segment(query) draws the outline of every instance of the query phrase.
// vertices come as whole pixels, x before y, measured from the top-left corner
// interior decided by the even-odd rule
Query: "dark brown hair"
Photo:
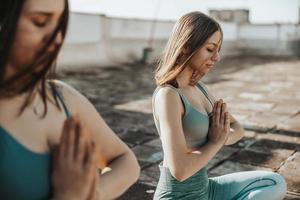
[[[33,97],[33,91],[39,86],[38,94],[41,96],[44,106],[43,118],[47,112],[47,98],[48,98],[46,90],[47,79],[55,77],[55,63],[62,44],[57,46],[54,52],[47,53],[47,50],[60,32],[64,40],[68,24],[69,12],[68,0],[65,0],[65,7],[56,27],[49,39],[41,50],[37,54],[37,56],[33,63],[28,66],[26,66],[12,77],[5,79],[6,68],[16,34],[17,27],[25,1],[26,0],[1,0],[0,15],[0,87],[0,98],[6,97],[10,97],[27,92],[29,92],[24,103],[20,110],[20,115],[30,103]],[[54,83],[50,83],[51,90],[57,106],[59,106],[55,93],[55,87]]]

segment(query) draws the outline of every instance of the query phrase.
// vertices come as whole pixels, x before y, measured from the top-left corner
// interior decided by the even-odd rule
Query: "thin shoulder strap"
[[[189,102],[187,98],[182,94],[180,90],[172,85],[168,84],[165,85],[165,86],[170,88],[172,89],[179,94],[180,97],[184,107],[185,113],[186,113],[189,107]]]
[[[166,84],[162,87],[168,87],[175,91],[177,93],[178,93],[183,104],[184,108],[184,112],[185,114],[188,110],[188,105],[189,105],[188,101],[184,95],[182,94],[181,93],[178,89],[173,86],[169,84]],[[160,86],[158,87],[157,87],[153,94],[152,99],[152,106],[153,104],[152,109],[154,114],[155,112],[155,106],[154,108],[155,101],[154,103],[155,97],[156,95],[159,90],[159,89],[163,88]]]
[[[161,88],[163,88],[160,86],[156,88],[153,94],[152,99],[152,109],[154,120],[159,134],[160,136],[160,128],[159,121],[156,117],[155,108],[155,99],[156,95]],[[177,93],[178,93],[183,104],[184,110],[184,114],[185,116],[188,111],[189,106],[188,108],[187,98],[186,100],[184,96],[183,96],[179,90],[173,86],[168,84],[167,84],[162,87],[167,87],[168,87],[175,91]]]
[[[208,93],[201,84],[202,83],[197,83],[197,86],[203,93],[209,101],[212,106],[214,105],[209,97]]]
[[[54,87],[54,91],[56,96],[62,105],[67,118],[71,117],[72,115],[68,108],[66,104],[63,96],[61,92],[57,87]]]

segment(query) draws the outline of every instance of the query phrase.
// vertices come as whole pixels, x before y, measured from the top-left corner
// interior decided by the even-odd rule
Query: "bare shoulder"
[[[93,107],[93,106],[87,98],[77,90],[73,87],[65,82],[64,82],[60,80],[51,80],[50,82],[54,83],[57,88],[61,93],[67,105],[71,110],[71,112],[80,112],[87,107]]]
[[[83,96],[82,94],[73,87],[65,82],[64,82],[60,80],[50,80],[50,82],[55,84],[55,86],[64,94],[62,95],[69,97],[67,96],[72,95],[72,97],[77,96]]]
[[[155,98],[155,100],[162,101],[175,101],[180,99],[180,97],[177,91],[174,89],[170,87],[161,87],[157,92]]]
[[[161,87],[157,92],[155,98],[155,102],[156,112],[159,114],[167,112],[168,113],[179,111],[181,113],[183,113],[184,108],[183,107],[180,97],[179,93],[173,88],[169,87]]]

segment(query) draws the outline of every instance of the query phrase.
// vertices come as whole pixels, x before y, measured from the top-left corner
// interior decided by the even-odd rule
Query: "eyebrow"
[[[43,11],[39,11],[37,12],[33,11],[28,14],[33,15],[43,15],[48,17],[52,17],[54,14],[55,13]]]
[[[208,44],[212,44],[216,46],[218,46],[218,44],[211,42],[206,43]]]

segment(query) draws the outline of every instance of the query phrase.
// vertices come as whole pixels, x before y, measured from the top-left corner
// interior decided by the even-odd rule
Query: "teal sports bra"
[[[52,164],[51,159],[51,152],[45,153],[37,153],[33,152],[25,147],[13,138],[4,128],[0,126],[0,199],[7,200],[40,200],[49,199],[51,196],[51,168]],[[71,115],[70,114],[67,108],[59,91],[55,91],[57,97],[63,108],[67,117]]]
[[[200,112],[192,106],[190,102],[188,100],[178,89],[171,85],[167,84],[161,87],[157,87],[153,95],[153,112],[155,124],[159,134],[160,136],[160,130],[159,121],[156,119],[154,107],[154,99],[157,92],[163,87],[168,87],[178,93],[183,103],[184,109],[185,110],[184,114],[182,118],[182,122],[183,130],[186,141],[187,147],[190,148],[198,148],[202,146],[207,142],[208,138],[207,138],[209,127],[209,119],[212,113],[209,113],[205,114]],[[211,104],[213,107],[213,104],[209,97],[207,92],[204,88],[199,82],[196,87],[204,94]]]

